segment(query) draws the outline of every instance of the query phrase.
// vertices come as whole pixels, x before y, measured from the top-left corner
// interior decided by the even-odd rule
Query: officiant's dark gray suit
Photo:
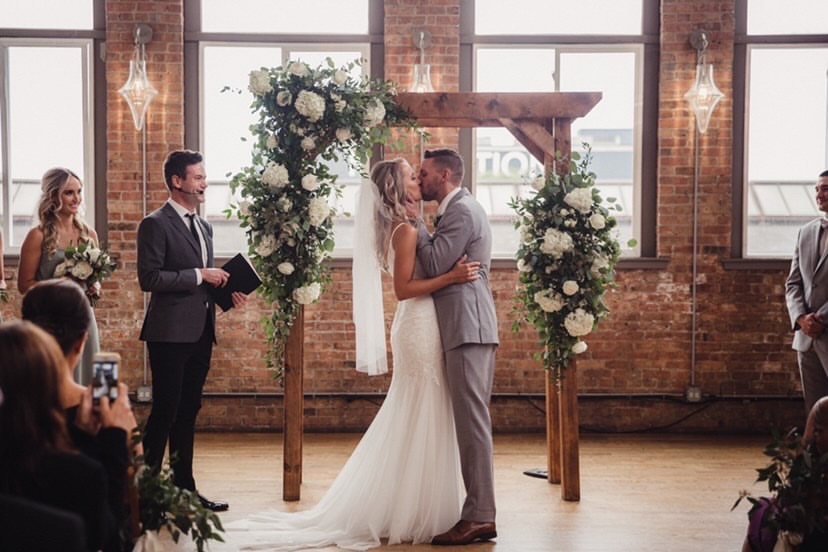
[[[182,218],[169,202],[144,218],[139,226],[137,240],[137,271],[141,289],[151,293],[140,337],[148,346],[152,376],[153,401],[143,440],[148,466],[160,465],[168,439],[171,455],[177,455],[178,460],[173,466],[176,485],[191,490],[196,490],[192,471],[194,426],[201,403],[202,389],[209,369],[215,334],[215,306],[206,283],[198,286],[195,268],[205,267],[200,246]],[[212,228],[205,219],[196,216],[195,220],[206,243],[206,267],[213,267]]]
[[[492,236],[487,216],[482,207],[465,189],[461,189],[450,201],[431,236],[421,223],[418,230],[417,256],[427,275],[433,277],[449,271],[464,254],[468,255],[468,261],[480,261],[479,279],[469,283],[451,285],[433,293],[446,364],[446,374],[452,401],[461,460],[461,467],[467,494],[462,513],[463,521],[495,522],[495,504],[493,478],[491,421],[489,409],[495,366],[495,352],[498,342],[496,313],[488,279],[491,259]]]
[[[824,331],[817,338],[811,338],[802,331],[797,322],[800,316],[815,312],[821,320],[828,322],[828,255],[819,253],[819,244],[822,219],[815,219],[800,229],[792,259],[790,272],[786,281],[786,300],[792,328],[795,332],[792,347],[796,350],[797,354],[806,406],[808,412],[818,399],[828,394],[828,331]]]

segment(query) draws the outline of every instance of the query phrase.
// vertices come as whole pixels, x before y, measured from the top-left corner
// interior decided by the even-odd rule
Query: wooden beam
[[[300,305],[286,344],[284,364],[284,391],[285,395],[283,441],[284,450],[283,467],[283,501],[300,501],[300,489],[302,480],[304,408],[303,377],[304,307]]]
[[[561,498],[566,501],[580,501],[579,437],[579,423],[577,393],[577,362],[573,356],[563,371],[559,389],[559,415],[561,462]]]
[[[397,94],[397,103],[411,112],[417,119],[420,125],[426,127],[500,127],[502,119],[519,120],[540,120],[560,118],[573,119],[586,115],[602,98],[602,92],[507,93],[452,92],[412,93]]]

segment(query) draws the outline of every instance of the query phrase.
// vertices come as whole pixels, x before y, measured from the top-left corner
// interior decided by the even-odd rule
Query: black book
[[[260,286],[262,281],[247,258],[240,253],[238,253],[221,267],[224,270],[230,275],[227,284],[223,287],[217,287],[211,288],[211,293],[216,304],[225,312],[233,307],[231,293],[237,291],[247,294],[252,292]]]

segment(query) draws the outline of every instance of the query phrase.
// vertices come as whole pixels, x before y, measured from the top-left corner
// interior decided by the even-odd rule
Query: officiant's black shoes
[[[197,497],[204,507],[214,512],[218,512],[225,511],[229,509],[229,505],[227,502],[215,501],[210,500],[205,497],[199,493],[197,493]]]
[[[470,544],[477,541],[485,541],[497,537],[496,526],[494,522],[479,522],[460,520],[448,531],[434,537],[431,543],[432,545],[445,546],[463,545]]]

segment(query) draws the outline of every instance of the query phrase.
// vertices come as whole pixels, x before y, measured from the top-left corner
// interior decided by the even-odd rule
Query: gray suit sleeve
[[[190,290],[198,286],[197,277],[192,267],[188,267],[181,270],[172,270],[165,268],[167,253],[167,233],[162,220],[156,217],[146,217],[139,226],[137,240],[137,268],[139,283],[142,291],[151,292],[170,292]]]
[[[429,236],[421,226],[418,233],[417,255],[428,277],[435,277],[451,270],[454,265],[466,252],[474,225],[470,212],[462,203],[456,202],[451,209],[447,210],[433,236]]]

